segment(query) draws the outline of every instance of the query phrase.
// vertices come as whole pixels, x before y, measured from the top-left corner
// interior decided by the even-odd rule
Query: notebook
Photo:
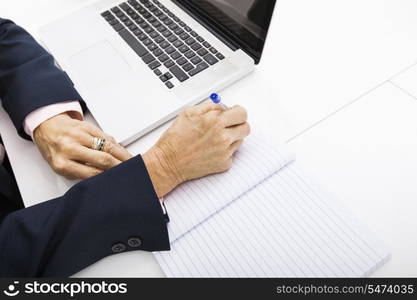
[[[389,259],[390,253],[384,244],[343,206],[325,193],[297,164],[294,155],[283,147],[272,147],[257,137],[249,137],[235,156],[233,167],[228,172],[210,176],[183,184],[166,198],[165,203],[171,220],[168,226],[171,243],[171,251],[155,253],[156,258],[167,277],[364,277],[372,273]]]

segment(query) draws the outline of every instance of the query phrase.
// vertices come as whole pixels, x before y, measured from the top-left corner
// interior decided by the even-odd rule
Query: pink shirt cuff
[[[51,118],[58,115],[66,112],[70,113],[72,117],[76,119],[83,120],[83,114],[82,109],[78,101],[68,101],[64,102],[58,103],[42,107],[32,112],[25,118],[24,124],[24,129],[27,134],[33,139],[33,133],[36,128],[41,124]]]

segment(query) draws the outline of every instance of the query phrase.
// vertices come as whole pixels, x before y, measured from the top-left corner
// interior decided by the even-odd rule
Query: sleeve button
[[[117,243],[112,246],[112,252],[115,253],[120,253],[125,251],[126,249],[126,248],[125,244],[121,243]]]
[[[142,244],[142,240],[138,237],[133,237],[128,239],[128,245],[133,248],[139,248]]]

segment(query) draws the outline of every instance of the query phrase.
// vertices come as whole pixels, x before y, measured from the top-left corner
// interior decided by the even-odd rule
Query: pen
[[[213,103],[218,104],[224,109],[222,110],[227,110],[228,108],[227,106],[222,103],[221,102],[221,98],[217,93],[213,93],[210,95],[210,99],[211,99]]]

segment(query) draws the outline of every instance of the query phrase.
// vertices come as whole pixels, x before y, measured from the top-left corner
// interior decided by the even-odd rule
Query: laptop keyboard
[[[181,83],[187,80],[214,65],[226,57],[221,53],[185,23],[176,16],[162,4],[156,0],[130,0],[102,13],[102,17],[118,32],[121,37],[135,52],[142,60],[166,86],[169,90],[175,87],[174,78]]]

